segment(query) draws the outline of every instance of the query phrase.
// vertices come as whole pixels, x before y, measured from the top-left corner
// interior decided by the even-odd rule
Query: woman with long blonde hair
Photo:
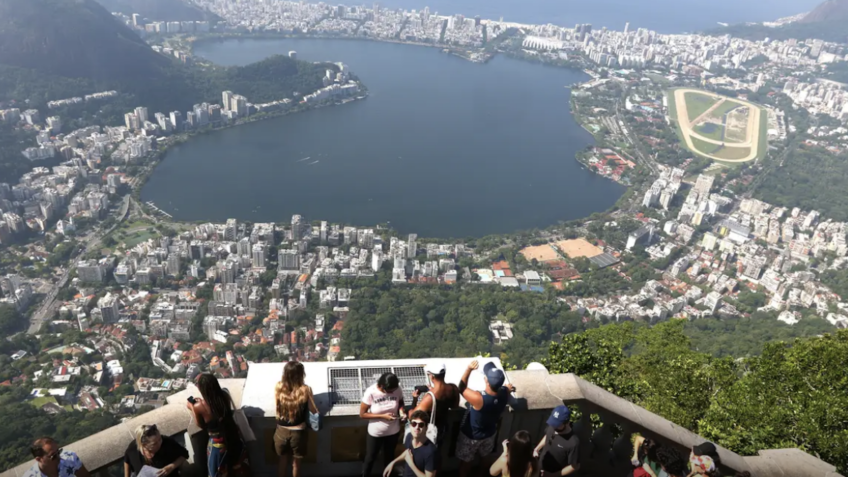
[[[274,437],[275,450],[279,457],[278,477],[286,477],[291,458],[292,477],[299,477],[301,459],[305,456],[307,449],[307,437],[306,428],[309,412],[318,413],[311,387],[305,384],[305,371],[302,363],[295,361],[290,361],[285,365],[283,374],[275,389],[276,413],[277,425]]]

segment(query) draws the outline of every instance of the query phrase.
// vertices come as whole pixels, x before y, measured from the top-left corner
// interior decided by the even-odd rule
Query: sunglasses
[[[411,421],[410,424],[411,427],[416,428],[422,428],[426,427],[427,423],[420,421]]]
[[[156,425],[154,424],[155,425],[146,426],[146,427],[143,432],[143,435],[147,437],[153,436],[158,434],[158,430]]]
[[[62,447],[55,452],[47,456],[48,459],[52,461],[58,460],[63,450]]]

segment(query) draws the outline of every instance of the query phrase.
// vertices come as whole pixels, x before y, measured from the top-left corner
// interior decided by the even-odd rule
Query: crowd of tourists
[[[533,443],[530,432],[522,430],[502,442],[502,454],[495,456],[498,424],[515,388],[506,382],[504,372],[490,362],[481,368],[485,388],[480,391],[469,388],[468,383],[472,373],[480,367],[475,359],[466,368],[458,385],[445,382],[446,368],[442,363],[425,366],[428,385],[415,388],[408,407],[397,375],[389,372],[380,375],[362,396],[359,415],[367,424],[366,446],[361,473],[363,477],[371,476],[378,458],[382,459],[382,477],[388,477],[399,472],[405,477],[434,477],[439,472],[448,430],[450,411],[460,407],[460,396],[467,402],[466,410],[459,426],[454,454],[460,462],[459,477],[468,477],[480,471],[493,460],[488,469],[491,476],[516,477],[581,475],[580,441],[572,426],[572,411],[565,405],[556,406],[547,420],[545,434],[538,443]],[[186,405],[199,427],[209,434],[206,451],[208,477],[248,477],[251,473],[245,442],[246,424],[237,422],[233,400],[212,374],[202,374],[196,383],[202,397],[190,397]],[[320,428],[320,415],[311,387],[306,384],[303,363],[292,361],[285,364],[282,378],[275,386],[276,428],[273,438],[275,451],[279,457],[278,477],[300,477],[302,460],[306,455],[311,432]],[[636,437],[629,477],[723,477],[718,470],[721,463],[716,446],[708,442],[693,447],[687,457],[672,446],[664,446],[650,438]],[[173,438],[162,435],[156,425],[144,425],[137,428],[124,457],[124,477],[178,477],[189,456],[188,451]],[[34,441],[31,450],[36,462],[24,477],[89,477],[89,473],[76,454],[61,449],[53,439],[46,437]],[[734,477],[752,477],[746,472],[740,472]],[[400,442],[404,448],[398,455],[397,448]]]

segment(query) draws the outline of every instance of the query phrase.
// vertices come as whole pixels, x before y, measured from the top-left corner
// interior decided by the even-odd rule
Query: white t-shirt
[[[371,407],[369,413],[376,414],[392,414],[399,418],[399,410],[403,395],[401,390],[397,389],[390,393],[383,393],[375,384],[367,388],[361,402]],[[400,432],[400,423],[399,419],[389,421],[381,419],[370,419],[368,426],[368,434],[374,437],[382,437],[394,435]]]

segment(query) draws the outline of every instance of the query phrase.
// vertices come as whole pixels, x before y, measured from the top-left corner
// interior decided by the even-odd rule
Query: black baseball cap
[[[705,442],[699,445],[693,446],[692,451],[697,456],[702,456],[706,455],[716,460],[719,458],[716,446],[710,442]]]

